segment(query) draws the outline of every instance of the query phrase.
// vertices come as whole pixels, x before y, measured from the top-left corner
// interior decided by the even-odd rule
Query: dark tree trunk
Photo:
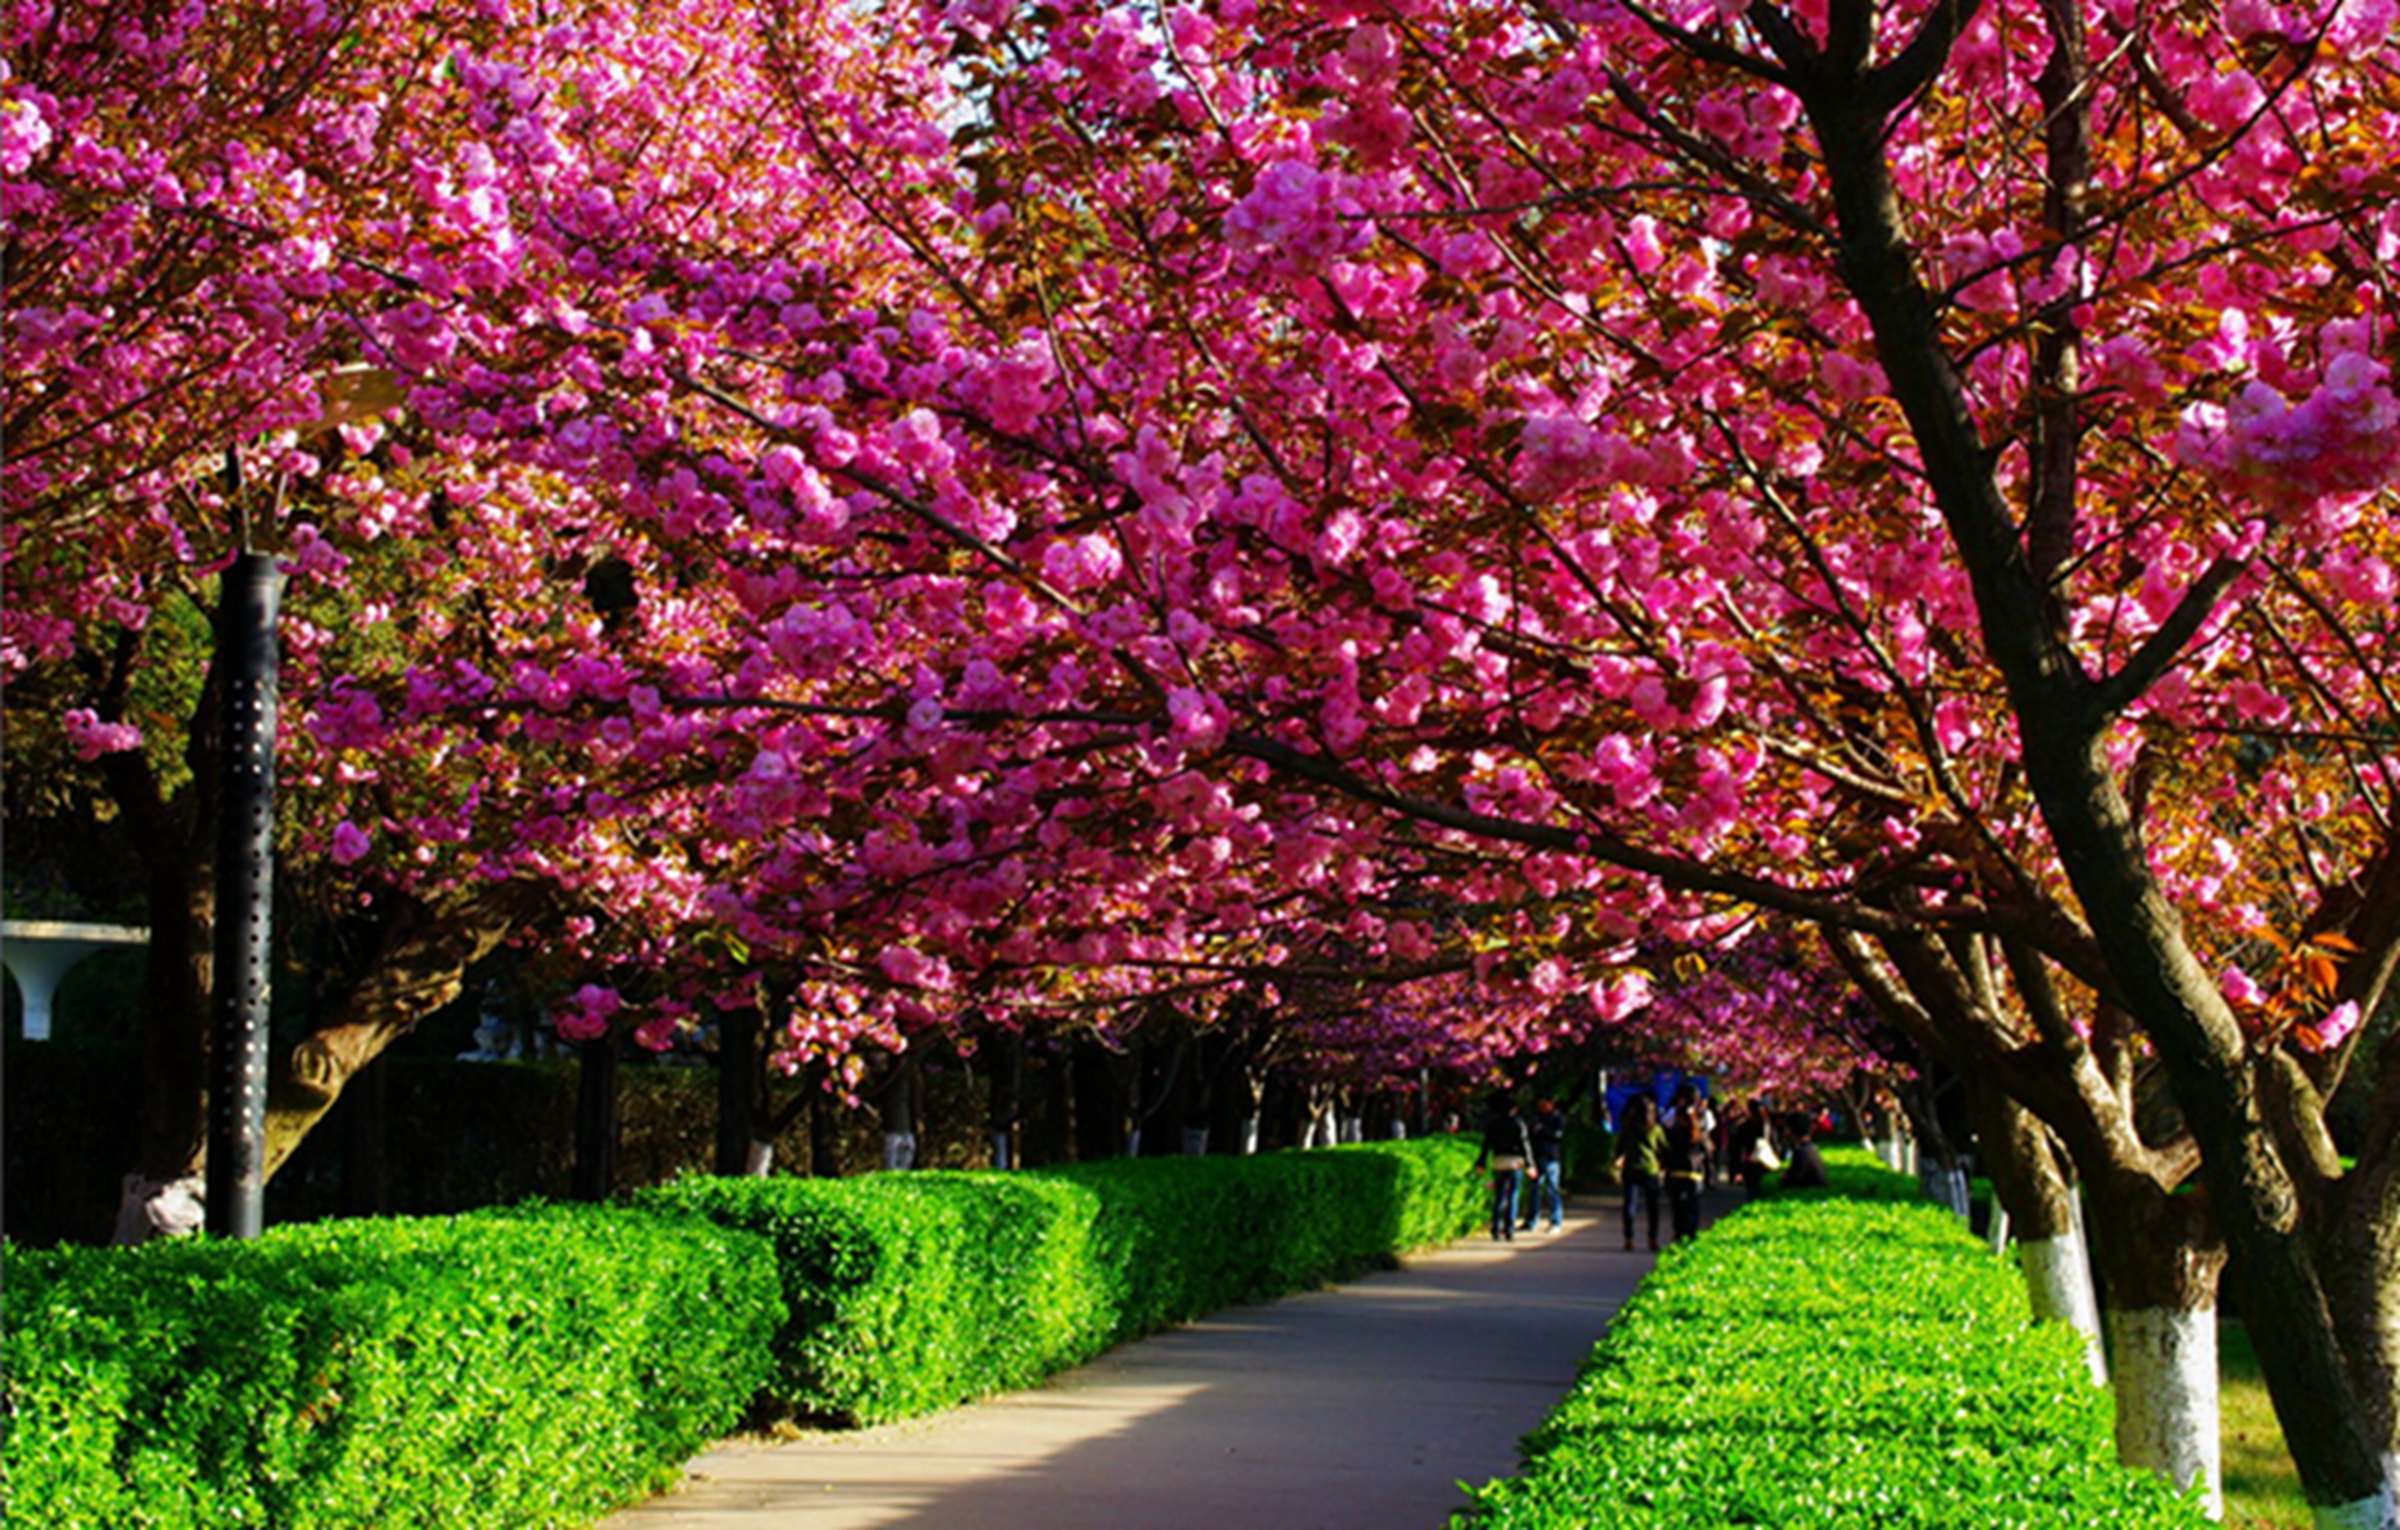
[[[1008,1029],[986,1046],[990,1072],[987,1112],[987,1128],[992,1168],[1004,1170],[1018,1167],[1021,1158],[1020,1137],[1025,1045],[1022,1033]]]
[[[2226,1258],[2200,1198],[2174,1193],[2147,1176],[2124,1173],[2095,1176],[2088,1188],[2095,1205],[2091,1234],[2100,1275],[2103,1316],[2115,1369],[2116,1431],[2119,1460],[2187,1487],[2200,1486],[2208,1502],[2221,1512],[2216,1326],[2217,1285]]]
[[[1963,1078],[1981,1160],[1995,1188],[1994,1217],[2006,1217],[2036,1321],[2064,1321],[2084,1335],[2091,1374],[2098,1384],[2108,1382],[2105,1347],[2095,1284],[2073,1189],[2050,1132],[2034,1115],[1979,1072]]]
[[[758,1010],[745,1006],[720,1013],[717,1061],[717,1113],[714,1158],[715,1173],[725,1176],[740,1176],[749,1170],[757,1126],[759,1086],[759,1058],[762,1018]]]
[[[345,1093],[348,1103],[342,1113],[342,1167],[341,1202],[345,1216],[380,1216],[390,1212],[387,1142],[389,1060],[380,1056],[355,1075]]]
[[[578,1045],[578,1091],[576,1121],[576,1148],[571,1193],[574,1199],[590,1202],[605,1201],[614,1194],[619,1143],[618,1076],[621,1053],[619,1039],[613,1032]]]
[[[145,962],[145,1016],[142,1032],[142,1116],[136,1163],[127,1183],[117,1241],[138,1242],[162,1230],[143,1218],[142,1206],[158,1188],[202,1176],[205,1166],[208,1032],[214,933],[214,893],[204,880],[193,886],[171,872],[154,872],[150,907],[151,935]]]
[[[1078,1037],[1071,1053],[1073,1081],[1076,1150],[1079,1161],[1094,1162],[1122,1155],[1125,1143],[1122,1092],[1117,1076],[1120,1059],[1100,1042]]]
[[[402,894],[387,894],[378,913],[369,951],[327,1021],[295,1046],[272,1080],[267,1103],[267,1177],[271,1177],[340,1097],[348,1081],[381,1054],[389,1044],[460,997],[470,971],[520,929],[558,907],[555,891],[530,881],[484,885],[422,901]]]
[[[187,1187],[181,1198],[195,1208],[205,1163],[209,1017],[212,1005],[215,928],[216,758],[214,720],[222,684],[212,669],[197,705],[186,755],[194,783],[173,802],[165,797],[145,755],[135,750],[102,756],[102,778],[142,861],[150,930],[145,962],[142,1038],[141,1122],[133,1164],[122,1189],[115,1241],[128,1244],[192,1228],[163,1197],[173,1185]]]
[[[876,1097],[877,1114],[882,1128],[883,1146],[880,1166],[887,1171],[913,1169],[917,1163],[919,1100],[917,1056],[913,1051],[893,1060],[890,1074]]]
[[[2334,1210],[2325,1220],[2320,1256],[2333,1320],[2357,1394],[2367,1406],[2364,1422],[2371,1439],[2377,1442],[2400,1493],[2400,1179],[2387,1159],[2360,1167],[2344,1178]]]
[[[1836,216],[1843,284],[1867,317],[1890,390],[1911,426],[1926,478],[1972,586],[1985,646],[2006,681],[2028,783],[2120,1002],[2155,1046],[2201,1151],[2211,1207],[2234,1256],[2240,1297],[2289,1446],[2312,1504],[2392,1518],[2391,1470],[2366,1422],[2377,1406],[2356,1394],[2321,1271],[2300,1226],[2300,1197],[2262,1112],[2239,1023],[2182,936],[2180,919],[2151,874],[2138,823],[2108,764],[2106,730],[2173,651],[2157,652],[2153,668],[2096,680],[2086,672],[2057,605],[2035,568],[1957,368],[1945,347],[1937,305],[1920,281],[1886,157],[1890,119],[1907,98],[1892,77],[1917,61],[1876,64],[1864,29],[1845,24],[1821,48],[1794,28],[1776,38],[1821,148]],[[2038,473],[2030,513],[2036,526],[2075,509],[2072,453]],[[2078,46],[2078,26],[2051,7],[2053,46],[2063,54]],[[2090,93],[2071,78],[2063,96],[2087,110]],[[2221,592],[2239,569],[2231,567],[2202,582]]]
[[[1049,1130],[1056,1162],[1071,1163],[1081,1161],[1081,1121],[1076,1046],[1070,1043],[1063,1046],[1054,1046],[1048,1053],[1044,1067],[1051,1118]]]
[[[809,1175],[820,1178],[839,1178],[844,1172],[840,1149],[836,1100],[823,1087],[823,1079],[815,1076],[813,1068],[807,1086],[808,1133],[810,1148]]]

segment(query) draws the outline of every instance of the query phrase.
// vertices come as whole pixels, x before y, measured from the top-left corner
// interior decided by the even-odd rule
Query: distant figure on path
[[[1661,1165],[1676,1238],[1694,1237],[1699,1230],[1702,1187],[1707,1175],[1710,1146],[1707,1123],[1696,1089],[1687,1083],[1677,1088],[1665,1134],[1665,1147]]]
[[[1717,1156],[1720,1146],[1719,1120],[1711,1099],[1685,1087],[1694,1097],[1687,1108],[1695,1122],[1701,1148],[1700,1155],[1704,1184],[1712,1188],[1716,1183],[1718,1163]]]
[[[1655,1100],[1647,1092],[1629,1100],[1618,1125],[1617,1159],[1620,1181],[1624,1188],[1623,1223],[1626,1250],[1634,1249],[1637,1196],[1647,1202],[1648,1247],[1655,1251],[1659,1246],[1660,1200],[1660,1173],[1667,1140],[1657,1121]]]
[[[1531,1230],[1546,1208],[1551,1231],[1556,1232],[1563,1226],[1562,1160],[1564,1123],[1555,1101],[1546,1098],[1537,1100],[1527,1127],[1531,1158],[1529,1185],[1520,1225],[1523,1230]]]
[[[1478,1173],[1488,1169],[1491,1176],[1491,1235],[1495,1240],[1513,1241],[1519,1180],[1533,1157],[1530,1136],[1513,1098],[1505,1094],[1498,1096],[1484,1129],[1482,1149],[1474,1167]]]
[[[1788,1124],[1792,1145],[1780,1185],[1785,1190],[1825,1188],[1828,1182],[1821,1154],[1814,1140],[1816,1123],[1807,1113],[1795,1113]]]

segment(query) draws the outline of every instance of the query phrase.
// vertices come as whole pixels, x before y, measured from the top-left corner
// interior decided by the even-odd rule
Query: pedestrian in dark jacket
[[[1520,1229],[1531,1230],[1546,1209],[1551,1230],[1556,1233],[1563,1225],[1562,1164],[1564,1121],[1554,1100],[1537,1099],[1527,1126],[1531,1157]]]
[[[1488,1170],[1491,1176],[1491,1236],[1496,1240],[1513,1241],[1518,1185],[1533,1156],[1530,1135],[1513,1098],[1503,1095],[1498,1098],[1484,1128],[1482,1149],[1475,1166],[1477,1172]]]

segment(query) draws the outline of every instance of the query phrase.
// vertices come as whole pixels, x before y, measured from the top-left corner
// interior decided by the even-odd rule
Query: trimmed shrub
[[[770,1409],[829,1420],[865,1424],[927,1412],[1039,1379],[1122,1341],[1233,1303],[1266,1299],[1389,1262],[1397,1253],[1454,1238],[1478,1224],[1482,1202],[1472,1140],[1449,1137],[1248,1158],[1210,1157],[1123,1161],[1011,1174],[919,1173],[837,1181],[690,1178],[645,1194],[642,1204],[698,1212],[771,1239],[791,1319],[776,1340]]]
[[[670,1479],[683,1460],[734,1423],[766,1372],[767,1343],[783,1317],[766,1251],[757,1239],[706,1223],[575,1208],[534,1207],[449,1221],[356,1221],[279,1229],[250,1244],[187,1239],[137,1248],[9,1251],[4,1438],[0,1438],[11,1522],[58,1527],[274,1527],[280,1529],[578,1526]]]
[[[1955,1214],[1925,1204],[1900,1204],[1913,1183],[1869,1163],[1828,1154],[1837,1189],[1764,1200],[1668,1253],[1615,1319],[1573,1391],[1526,1443],[1523,1473],[1485,1486],[1453,1523],[1462,1530],[1565,1530],[1566,1526],[2017,1527],[2198,1527],[2207,1523],[2196,1505],[2155,1479],[2114,1464],[2107,1393],[2088,1384],[2077,1337],[2063,1325],[2031,1325],[2020,1280],[1969,1238]]]
[[[1367,1267],[1473,1227],[1482,1203],[1470,1139],[1444,1138],[1252,1159],[1171,1159],[1009,1175],[921,1173],[848,1180],[688,1180],[644,1196],[645,1209],[531,1206],[449,1220],[363,1220],[279,1228],[253,1243],[183,1240],[130,1249],[10,1250],[0,1443],[10,1521],[80,1530],[580,1526],[664,1481],[752,1404],[861,1422],[901,1417],[1034,1380],[1130,1337],[1235,1301],[1261,1299]]]
[[[642,1195],[644,1206],[694,1211],[769,1239],[788,1317],[773,1340],[774,1373],[766,1388],[769,1409],[857,1422],[877,1421],[930,1411],[970,1395],[1025,1384],[1104,1348],[1107,1335],[1092,1313],[1103,1295],[1089,1277],[1097,1195],[1038,1176],[927,1172],[842,1180],[689,1178]]]

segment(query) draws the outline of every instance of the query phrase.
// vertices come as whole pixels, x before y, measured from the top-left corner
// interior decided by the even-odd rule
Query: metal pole
[[[276,623],[283,576],[271,556],[245,552],[223,574],[217,657],[225,672],[224,765],[217,876],[206,1225],[216,1236],[248,1239],[262,1231],[267,1063],[270,1023],[275,771],[279,668]]]

